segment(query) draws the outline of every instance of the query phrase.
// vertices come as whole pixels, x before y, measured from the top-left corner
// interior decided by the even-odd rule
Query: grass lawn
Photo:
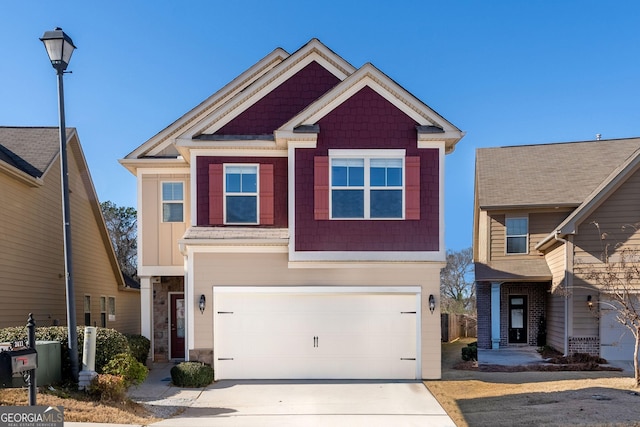
[[[461,361],[461,349],[474,339],[466,339],[442,345],[442,380],[424,382],[458,426],[534,426],[545,425],[562,426],[579,425],[602,426],[640,426],[640,389],[633,388],[632,373],[604,371],[514,372],[480,372],[476,370],[458,370],[453,368]]]

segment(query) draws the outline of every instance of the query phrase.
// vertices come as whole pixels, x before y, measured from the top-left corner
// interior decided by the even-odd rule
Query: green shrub
[[[150,349],[150,340],[142,335],[130,334],[124,334],[127,339],[132,355],[141,363],[145,365],[147,360]]]
[[[110,360],[103,368],[103,374],[109,374],[123,377],[126,388],[133,384],[139,384],[144,381],[148,374],[148,369],[134,358],[130,353],[120,353]]]
[[[97,328],[96,337],[96,347],[95,366],[96,372],[101,373],[103,366],[118,354],[125,352],[130,352],[129,346],[126,337],[122,334],[112,329],[102,328]],[[68,328],[65,326],[51,326],[47,327],[36,327],[35,335],[37,341],[57,341],[61,343],[61,363],[62,377],[63,381],[71,381],[71,365],[68,348]],[[27,341],[27,328],[26,327],[12,327],[0,329],[0,342],[12,342],[20,340]],[[79,368],[81,369],[84,338],[84,326],[77,326],[77,343]]]
[[[469,344],[461,349],[462,357],[463,361],[477,361],[478,357],[477,356],[477,342],[474,342]]]
[[[92,396],[96,397],[102,401],[111,402],[121,402],[125,400],[126,396],[126,390],[125,381],[123,377],[117,375],[105,374],[98,374],[91,382],[87,390]]]
[[[214,371],[210,366],[200,362],[182,362],[175,366],[170,370],[173,385],[180,387],[203,387],[208,385],[213,381],[214,375]]]

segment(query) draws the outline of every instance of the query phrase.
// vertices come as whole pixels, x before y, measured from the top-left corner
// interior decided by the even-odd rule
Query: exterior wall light
[[[429,309],[432,315],[434,313],[436,304],[435,303],[435,298],[433,294],[430,294],[429,299]]]
[[[593,308],[593,304],[592,297],[593,296],[589,295],[587,297],[587,305],[589,310],[592,310]]]
[[[202,315],[204,311],[206,306],[206,298],[204,294],[201,294],[199,301],[199,309],[201,313]]]

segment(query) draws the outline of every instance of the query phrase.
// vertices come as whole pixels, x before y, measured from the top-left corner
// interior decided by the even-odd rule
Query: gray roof
[[[57,127],[4,127],[0,126],[0,160],[36,178],[40,177],[44,174],[59,152],[59,131]],[[67,137],[73,132],[73,128],[67,128]]]
[[[548,265],[543,257],[532,259],[508,260],[492,261],[489,265],[481,263],[475,263],[475,281],[547,281],[553,279]]]
[[[578,206],[622,163],[640,148],[640,138],[529,145],[478,149],[476,154],[476,179],[478,203],[481,209],[535,206]]]

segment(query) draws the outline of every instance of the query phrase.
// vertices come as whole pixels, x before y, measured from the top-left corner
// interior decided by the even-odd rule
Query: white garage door
[[[615,319],[616,315],[616,311],[610,308],[606,308],[606,304],[602,304],[600,326],[601,356],[609,361],[632,361],[634,351],[635,339],[630,330]]]
[[[339,288],[341,292],[336,292],[336,288],[214,287],[214,365],[216,379],[417,379],[418,373],[420,299],[419,288],[413,287],[376,289],[373,293],[370,288]]]

